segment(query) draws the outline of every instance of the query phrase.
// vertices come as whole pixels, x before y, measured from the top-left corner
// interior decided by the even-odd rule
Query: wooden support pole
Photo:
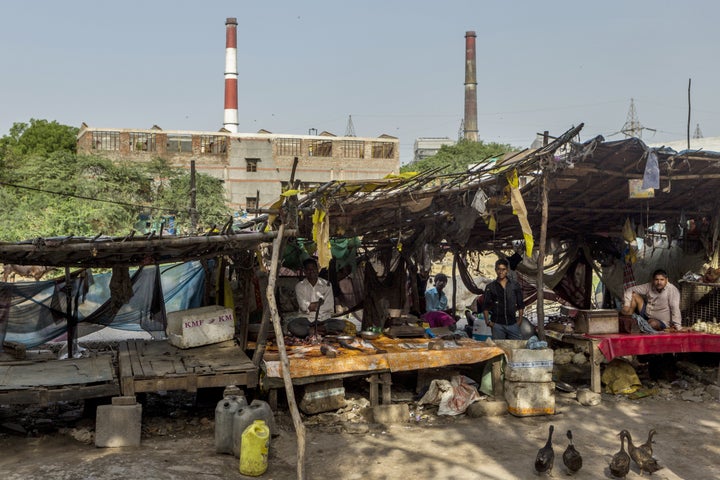
[[[65,267],[65,283],[66,303],[67,339],[68,359],[74,358],[74,345],[77,332],[77,319],[73,313],[72,284],[72,280],[70,272],[70,267]]]
[[[537,332],[540,340],[545,340],[544,323],[545,316],[544,311],[544,272],[545,250],[547,239],[548,207],[548,196],[547,173],[544,165],[541,165],[542,172],[541,183],[542,181],[541,198],[541,204],[542,208],[540,236],[538,249],[536,285],[537,291],[537,302],[536,306],[537,322]],[[548,131],[545,131],[543,137],[543,144],[548,145]]]
[[[275,294],[275,289],[279,266],[279,258],[281,254],[281,247],[284,235],[285,225],[281,223],[277,236],[273,242],[272,260],[269,275],[267,292],[268,304],[274,329],[282,367],[282,373],[288,404],[297,436],[297,480],[305,479],[305,428],[300,415],[294,393],[289,361],[285,345]]]
[[[259,366],[264,354],[266,347],[269,328],[271,323],[270,318],[270,314],[269,303],[267,299],[267,295],[262,295],[262,306],[263,312],[257,339],[255,352],[254,352],[252,361],[254,365]],[[267,273],[258,271],[256,273],[258,278],[261,291],[267,291],[269,282]]]

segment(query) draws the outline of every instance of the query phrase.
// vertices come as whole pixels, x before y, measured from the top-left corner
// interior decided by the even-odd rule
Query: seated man
[[[672,284],[668,282],[668,275],[665,270],[659,269],[652,274],[652,282],[634,286],[625,291],[623,305],[621,313],[625,315],[639,314],[655,330],[664,330],[670,328],[681,328],[680,297],[679,290]]]
[[[447,284],[447,276],[442,273],[437,273],[434,278],[434,286],[425,292],[426,309],[426,313],[422,315],[423,320],[429,323],[430,328],[447,327],[454,329],[456,321],[450,314],[451,310],[447,307],[448,300],[443,290]]]
[[[309,328],[315,321],[324,322],[330,318],[334,313],[334,299],[332,287],[328,281],[318,276],[319,271],[317,261],[312,258],[308,258],[303,263],[303,270],[305,278],[296,284],[295,288],[295,292],[300,312],[305,316],[291,320],[288,324],[288,331],[292,334],[299,337],[306,337],[309,333]]]

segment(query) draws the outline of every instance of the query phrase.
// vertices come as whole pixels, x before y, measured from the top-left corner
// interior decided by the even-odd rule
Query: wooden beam
[[[275,296],[275,289],[279,266],[279,260],[285,227],[284,223],[281,223],[276,237],[273,243],[271,266],[269,274],[267,293],[269,308],[274,329],[282,367],[283,380],[289,407],[291,415],[296,432],[298,444],[297,451],[297,480],[305,479],[305,428],[301,418],[295,398],[288,357],[281,325],[281,321]]]

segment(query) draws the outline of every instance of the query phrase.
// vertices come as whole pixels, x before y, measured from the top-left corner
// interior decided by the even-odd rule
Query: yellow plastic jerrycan
[[[256,420],[246,428],[242,434],[242,438],[240,448],[239,470],[241,474],[251,476],[261,476],[267,469],[267,463],[270,435],[269,428],[264,420]]]

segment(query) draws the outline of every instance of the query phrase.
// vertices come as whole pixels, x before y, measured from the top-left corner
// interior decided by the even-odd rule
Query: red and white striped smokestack
[[[477,110],[477,92],[476,69],[476,50],[475,41],[476,35],[474,31],[467,31],[465,36],[466,40],[465,90],[464,113],[464,140],[478,142]]]
[[[224,119],[223,125],[226,130],[234,133],[238,133],[238,100],[237,93],[238,89],[237,84],[238,75],[237,68],[237,22],[236,18],[226,18],[226,48],[225,71]]]

